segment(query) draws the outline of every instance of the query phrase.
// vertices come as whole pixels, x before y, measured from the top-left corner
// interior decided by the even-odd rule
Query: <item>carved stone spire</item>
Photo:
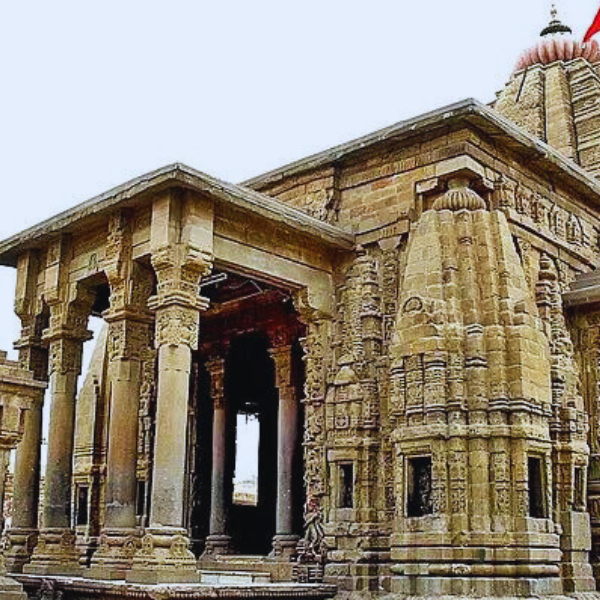
[[[393,594],[414,594],[410,574],[427,568],[428,580],[420,590],[422,596],[451,595],[458,585],[473,590],[487,578],[505,573],[524,551],[515,540],[528,540],[537,525],[533,521],[553,518],[553,496],[544,483],[551,480],[551,453],[550,422],[552,399],[549,377],[551,352],[504,213],[490,210],[462,177],[451,180],[449,190],[420,219],[408,245],[391,356],[390,409],[394,423],[398,517],[392,550],[395,560]],[[547,566],[528,561],[519,582],[528,593],[535,593],[536,580],[542,577],[554,594],[560,590],[558,540],[552,523],[536,541],[548,557]],[[540,489],[540,502],[532,506],[530,489]],[[483,551],[490,557],[482,568],[476,556]],[[492,550],[501,538],[502,556]]]

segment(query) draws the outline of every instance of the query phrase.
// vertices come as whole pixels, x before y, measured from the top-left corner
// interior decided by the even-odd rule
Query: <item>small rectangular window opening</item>
[[[145,514],[146,488],[146,482],[143,480],[137,480],[136,505],[136,516],[140,517]]]
[[[88,514],[89,492],[89,486],[79,485],[77,488],[76,525],[79,526],[84,526],[88,524]]]
[[[543,463],[541,458],[537,457],[528,457],[528,473],[529,495],[529,512],[531,517],[536,518],[546,518],[546,512],[544,490]]]
[[[340,464],[340,502],[339,504],[340,508],[354,508],[354,465],[351,463],[346,463],[344,464]]]
[[[421,517],[433,513],[432,488],[432,461],[431,457],[417,457],[408,459],[408,467],[407,506],[407,513],[408,517]]]

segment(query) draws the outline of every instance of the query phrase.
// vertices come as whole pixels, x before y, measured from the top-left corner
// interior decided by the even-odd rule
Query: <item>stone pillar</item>
[[[0,356],[0,410],[2,414],[0,421],[0,477],[4,478],[10,450],[15,448],[22,439],[25,432],[26,414],[42,395],[47,383],[34,380],[32,372],[20,368],[19,363],[6,360],[6,353],[2,352]],[[4,557],[0,556],[0,599],[5,600],[27,600],[27,596],[18,582],[6,577],[6,570],[4,562]]]
[[[198,346],[200,312],[208,308],[208,300],[199,296],[200,279],[210,271],[212,264],[213,218],[213,206],[197,197],[175,190],[170,190],[155,197],[152,208],[150,244],[152,265],[156,278],[156,295],[151,298],[147,306],[156,313],[155,342],[158,354],[158,370],[150,522],[134,560],[132,569],[127,575],[127,581],[145,583],[198,581],[195,556],[189,551],[189,537],[184,525],[184,494],[186,489],[187,443],[187,428],[190,390],[191,354]]]
[[[5,600],[27,600],[27,594],[23,591],[23,587],[16,581],[10,578],[6,577],[7,573],[3,558],[0,556],[0,599]],[[4,479],[6,475],[11,446],[0,445],[0,478]]]
[[[38,514],[40,483],[40,465],[42,430],[42,420],[44,393],[42,389],[33,400],[30,410],[26,413],[23,438],[17,447],[15,463],[12,524],[8,534],[9,543],[6,555],[6,565],[9,572],[16,573],[21,573],[25,564],[29,562],[38,538]]]
[[[50,360],[49,364],[50,380],[51,406],[47,462],[44,492],[44,505],[43,528],[30,564],[24,566],[24,572],[30,574],[80,575],[82,570],[79,564],[80,553],[76,548],[76,535],[71,524],[71,489],[77,383],[81,370],[82,346],[88,335],[62,330],[50,331],[45,338],[49,343]]]
[[[5,552],[6,565],[9,572],[21,573],[25,564],[29,562],[38,540],[39,530],[38,522],[41,469],[42,418],[45,389],[41,389],[32,401],[31,408],[26,412],[23,439],[16,449],[14,483],[13,488],[13,512],[11,526],[7,534],[7,548]],[[21,368],[33,372],[36,381],[44,382],[48,381],[48,352],[41,341],[41,325],[42,315],[30,315],[31,303],[24,299],[16,299],[15,306],[22,325],[22,336],[13,346],[19,351],[19,363]],[[33,281],[37,276],[37,269],[28,275]],[[18,271],[18,280],[22,273]]]
[[[5,600],[27,600],[27,595],[23,590],[23,586],[13,579],[7,577],[7,571],[3,557],[0,556],[0,599]],[[3,483],[6,477],[10,453],[10,447],[6,447],[0,446],[0,477]],[[4,490],[2,490],[2,500],[4,500]],[[2,486],[4,489],[4,482]]]
[[[136,526],[137,462],[139,411],[143,350],[150,342],[150,318],[144,318],[143,311],[132,315],[121,312],[109,314],[105,317],[109,324],[108,339],[108,377],[111,390],[107,461],[106,496],[106,515],[98,549],[92,558],[92,567],[88,572],[89,576],[102,579],[124,579],[127,570],[131,568],[138,540],[138,532]]]
[[[227,473],[228,458],[227,452],[230,447],[227,437],[230,431],[229,423],[230,411],[224,391],[225,359],[217,358],[207,362],[206,367],[210,375],[211,393],[213,404],[212,472],[209,535],[206,540],[204,557],[209,557],[232,553],[232,539],[228,532],[228,519],[231,500],[228,496]]]
[[[272,348],[270,353],[275,366],[275,383],[279,393],[278,428],[278,459],[276,515],[276,534],[273,540],[273,546],[272,557],[288,560],[296,555],[299,536],[294,534],[293,522],[295,501],[293,484],[294,476],[294,467],[299,449],[298,426],[299,401],[293,379],[292,370],[292,349],[290,345]]]
[[[209,307],[206,299],[196,296],[194,303],[183,303],[181,294],[170,294],[165,297],[154,297],[149,305],[156,311],[156,344],[158,351],[158,380],[150,523],[134,561],[133,569],[126,575],[129,582],[146,583],[198,581],[195,556],[189,551],[188,531],[184,528],[184,501],[186,458],[186,444],[192,349],[197,349],[200,311]]]

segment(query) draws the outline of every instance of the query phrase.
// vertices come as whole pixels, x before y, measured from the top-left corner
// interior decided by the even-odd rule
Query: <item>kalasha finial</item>
[[[551,35],[562,34],[572,34],[572,29],[566,25],[563,24],[558,17],[558,12],[556,2],[553,2],[551,8],[551,20],[548,26],[543,29],[540,35],[543,37]]]

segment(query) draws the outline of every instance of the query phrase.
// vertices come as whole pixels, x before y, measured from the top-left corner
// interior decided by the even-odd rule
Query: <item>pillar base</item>
[[[22,573],[25,565],[29,563],[33,554],[38,541],[39,533],[38,529],[11,528],[7,533],[8,545],[5,551],[5,564],[7,572],[17,574]]]
[[[233,553],[233,545],[231,536],[227,535],[216,535],[209,535],[205,541],[205,547],[202,558],[212,558],[223,555],[228,555]]]
[[[83,572],[80,562],[80,553],[76,547],[76,534],[72,529],[62,528],[51,528],[42,530],[30,563],[24,566],[22,573],[36,575],[52,575],[81,576]]]
[[[132,568],[134,556],[139,547],[139,532],[135,529],[123,529],[103,530],[100,536],[98,548],[92,557],[90,568],[86,570],[85,575],[93,579],[110,580],[116,580],[125,579],[126,573]]]
[[[300,536],[289,534],[279,534],[274,536],[272,544],[273,548],[269,556],[270,559],[283,561],[287,562],[290,561],[296,557],[298,552],[298,543],[300,540]]]
[[[126,579],[128,583],[154,584],[165,583],[199,583],[199,578],[195,556],[189,549],[190,541],[184,529],[151,528],[147,530],[141,541],[141,545],[134,555],[131,570],[126,573]]]

